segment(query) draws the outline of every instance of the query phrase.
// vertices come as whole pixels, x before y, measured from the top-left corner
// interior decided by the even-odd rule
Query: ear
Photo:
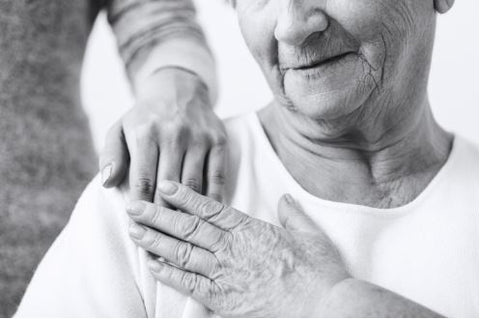
[[[434,5],[435,9],[437,12],[442,14],[445,13],[451,9],[454,4],[455,0],[434,0]]]

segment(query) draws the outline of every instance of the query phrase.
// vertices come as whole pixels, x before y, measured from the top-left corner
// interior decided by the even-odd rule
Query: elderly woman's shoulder
[[[97,225],[101,224],[105,222],[110,224],[113,222],[122,228],[126,227],[128,224],[128,217],[125,209],[127,201],[126,197],[127,191],[124,187],[107,189],[102,186],[101,177],[98,173],[87,186],[78,200],[74,209],[69,223],[72,224],[72,222],[79,224],[90,223]]]
[[[128,202],[127,191],[124,187],[107,189],[102,186],[100,173],[92,179],[78,200],[68,223],[64,231],[72,240],[71,244],[82,248],[95,247],[95,251],[104,251],[111,248],[120,253],[120,251],[131,260],[136,260],[135,255],[137,249],[128,236],[129,218],[126,212],[126,206]]]

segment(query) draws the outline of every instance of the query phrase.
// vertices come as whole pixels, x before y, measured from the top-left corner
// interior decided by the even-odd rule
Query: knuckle
[[[197,280],[196,287],[196,295],[200,297],[204,300],[208,302],[210,304],[212,304],[213,300],[217,297],[217,291],[216,286],[212,281],[206,280]]]
[[[138,178],[134,185],[134,189],[139,193],[142,195],[151,195],[153,192],[155,187],[152,179],[147,177],[140,177],[142,178]]]
[[[183,216],[179,214],[175,214],[173,218],[173,230],[175,234],[181,234],[182,230],[181,231],[182,223]]]
[[[206,200],[200,205],[199,210],[203,216],[207,219],[211,219],[220,214],[225,210],[226,206],[218,202],[211,200]]]
[[[160,206],[156,206],[151,217],[151,221],[153,225],[159,225],[161,220],[161,216],[164,208]]]
[[[145,122],[145,123],[149,129],[153,129],[155,128],[162,123],[162,117],[158,114],[154,112],[149,112],[148,115],[147,119]]]
[[[184,181],[184,185],[197,192],[200,192],[202,187],[201,188],[201,184],[199,180],[195,178],[189,178]]]
[[[211,248],[211,251],[216,254],[226,251],[230,244],[232,235],[230,232],[222,232],[220,236],[218,238],[213,244]]]
[[[224,185],[225,183],[225,175],[223,171],[219,170],[215,170],[209,174],[209,181],[212,183],[220,185]]]
[[[180,123],[176,123],[171,125],[166,129],[165,136],[165,142],[169,145],[181,145],[185,144],[188,140],[190,136],[190,131],[186,125]]]
[[[197,132],[195,135],[195,142],[196,144],[200,144],[205,145],[209,143],[211,139],[209,134],[207,132],[201,131],[202,132]]]
[[[175,255],[178,263],[180,267],[185,269],[187,266],[189,264],[193,247],[192,245],[188,243],[184,243],[179,241],[176,245],[175,250]]]
[[[195,216],[189,216],[182,225],[180,231],[180,235],[187,240],[194,238],[200,228],[202,221],[199,217]]]
[[[236,216],[236,220],[234,224],[231,226],[230,230],[234,231],[235,232],[240,231],[245,227],[249,227],[249,225],[251,225],[252,220],[249,216],[244,214],[241,214]]]
[[[227,139],[226,134],[222,134],[216,134],[213,138],[213,143],[216,148],[220,150],[218,151],[222,151],[224,150],[226,145],[227,145]]]
[[[193,294],[196,288],[198,279],[197,275],[192,273],[184,273],[181,278],[182,286],[191,294]]]

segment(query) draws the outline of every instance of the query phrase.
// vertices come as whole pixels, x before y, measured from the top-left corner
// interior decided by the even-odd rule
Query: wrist
[[[207,85],[210,101],[215,102],[217,97],[217,83],[215,63],[211,52],[205,44],[189,37],[183,38],[172,38],[160,43],[150,50],[147,57],[139,63],[132,73],[132,84],[135,91],[143,85],[141,84],[157,70],[165,68],[173,68],[178,67],[190,70],[195,74]]]
[[[179,107],[187,107],[192,104],[190,100],[199,100],[210,106],[211,102],[209,96],[209,89],[205,82],[194,72],[185,68],[177,66],[164,66],[154,70],[139,83],[136,89],[136,95],[137,103],[153,103],[157,105],[162,105],[169,106],[173,104]]]

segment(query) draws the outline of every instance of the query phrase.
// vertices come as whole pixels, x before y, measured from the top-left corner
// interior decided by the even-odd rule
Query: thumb
[[[285,194],[280,198],[278,205],[278,217],[281,224],[286,230],[290,231],[294,231],[313,232],[318,231],[318,228],[310,217],[305,214],[303,210],[300,206],[293,198],[290,194]]]
[[[99,157],[99,163],[103,186],[108,188],[118,186],[124,179],[128,166],[129,156],[122,129],[120,125],[116,125],[108,132],[106,139],[105,146]]]

